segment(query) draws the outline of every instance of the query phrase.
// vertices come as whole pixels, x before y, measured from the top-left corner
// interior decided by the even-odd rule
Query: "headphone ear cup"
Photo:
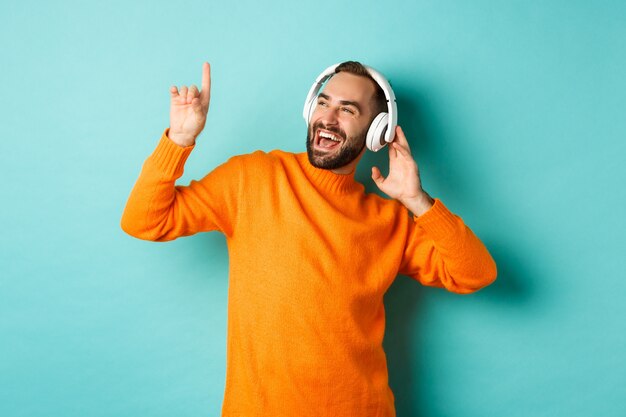
[[[385,146],[386,144],[384,137],[388,127],[389,117],[388,113],[384,112],[380,112],[374,119],[370,125],[367,133],[366,140],[366,146],[371,150],[376,152]]]

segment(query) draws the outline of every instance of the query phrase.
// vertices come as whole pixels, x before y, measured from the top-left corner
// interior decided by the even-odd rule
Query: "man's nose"
[[[334,125],[338,123],[338,114],[336,109],[332,108],[327,108],[322,114],[320,120],[325,123],[323,124],[330,125]]]

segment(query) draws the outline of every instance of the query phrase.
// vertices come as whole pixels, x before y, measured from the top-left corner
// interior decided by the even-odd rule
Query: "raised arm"
[[[471,293],[490,284],[496,279],[497,271],[496,264],[485,246],[460,217],[449,211],[440,200],[436,199],[433,205],[429,210],[413,220],[412,229],[403,255],[400,273],[411,277],[428,286],[443,287],[452,292],[459,293]]]
[[[464,223],[462,219],[449,211],[441,201],[432,199],[422,188],[418,167],[413,157],[407,140],[401,128],[397,126],[394,140],[389,148],[389,174],[384,178],[377,167],[372,167],[372,177],[379,189],[400,202],[415,216],[412,233],[407,243],[400,272],[417,279],[425,285],[444,287],[450,291],[460,293],[469,293],[488,285],[495,280],[497,273],[495,262],[484,245]]]
[[[140,239],[159,241],[169,240],[203,231],[218,230],[228,234],[232,231],[231,219],[236,210],[238,183],[237,162],[226,163],[217,168],[199,181],[192,181],[189,186],[176,186],[175,182],[183,173],[184,164],[205,124],[210,100],[210,68],[208,63],[204,63],[202,73],[202,92],[195,86],[171,87],[170,127],[166,130],[153,153],[148,157],[129,197],[121,221],[121,228],[129,234]]]

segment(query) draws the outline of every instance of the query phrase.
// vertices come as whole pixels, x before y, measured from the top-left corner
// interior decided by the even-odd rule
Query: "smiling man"
[[[293,154],[277,150],[236,156],[188,186],[175,186],[175,181],[182,175],[184,164],[205,124],[210,98],[210,67],[205,62],[201,92],[197,87],[171,87],[170,125],[146,162],[129,198],[122,219],[122,229],[141,239],[164,241],[214,229],[226,235],[230,260],[228,302],[227,371],[222,416],[333,416],[395,416],[394,398],[388,384],[388,371],[382,344],[385,325],[383,296],[398,274],[408,275],[425,285],[441,287],[456,293],[474,292],[495,280],[496,266],[485,247],[459,217],[451,213],[439,199],[433,199],[422,189],[419,172],[402,129],[398,127],[389,148],[390,169],[386,178],[373,166],[372,179],[390,199],[366,193],[353,174],[364,152],[370,126],[388,107],[388,97],[366,66],[350,61],[337,66],[321,92],[314,99],[308,119],[306,153]]]
[[[351,62],[338,67],[339,72],[329,80],[323,92],[319,94],[316,108],[309,126],[307,138],[307,151],[309,159],[312,165],[318,168],[329,169],[338,174],[346,174],[352,172],[355,168],[365,147],[365,139],[370,123],[376,114],[386,110],[379,105],[381,98],[376,89],[374,81],[366,77],[347,72],[341,72],[344,67],[356,67]]]

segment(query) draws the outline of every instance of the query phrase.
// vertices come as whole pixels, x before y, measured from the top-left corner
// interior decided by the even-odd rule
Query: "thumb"
[[[384,181],[384,178],[381,173],[379,169],[379,168],[374,166],[373,168],[372,166],[372,178],[376,185],[380,187]]]
[[[197,116],[201,117],[201,118],[206,116],[205,111],[203,107],[201,99],[198,97],[194,97],[190,104],[193,110],[197,115]]]

